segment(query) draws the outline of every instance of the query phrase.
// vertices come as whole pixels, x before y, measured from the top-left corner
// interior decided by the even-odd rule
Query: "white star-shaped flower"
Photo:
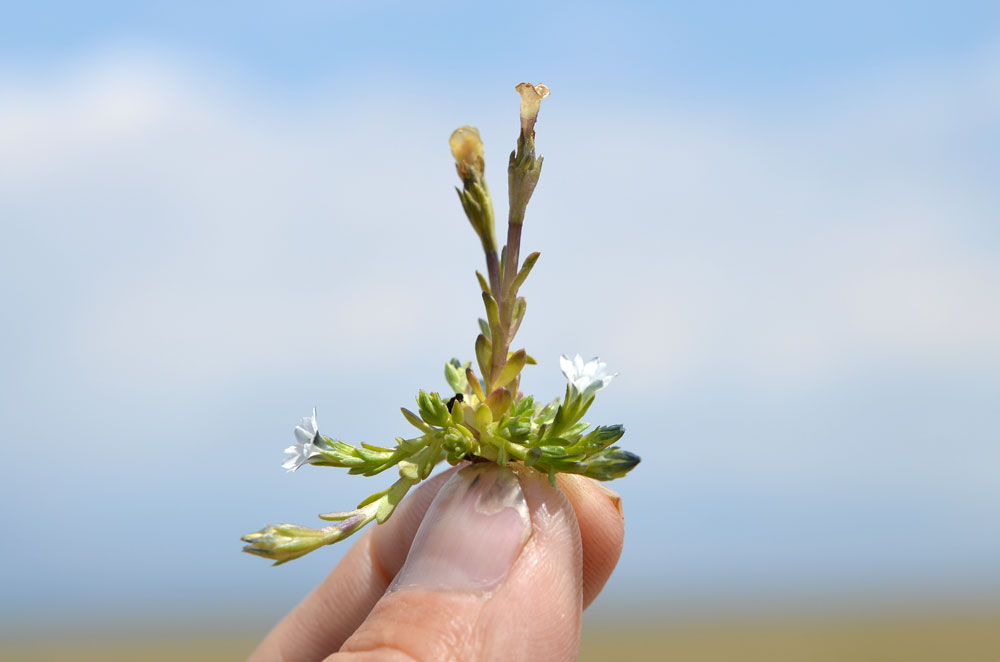
[[[316,444],[319,436],[316,410],[314,407],[312,416],[303,418],[298,425],[293,429],[297,443],[285,449],[286,459],[281,466],[292,473],[305,464],[308,464],[311,458],[320,455],[320,451]]]
[[[618,373],[608,374],[606,364],[596,357],[585,363],[578,353],[572,360],[563,355],[560,358],[560,367],[573,389],[587,398],[593,397],[596,393],[606,387]]]

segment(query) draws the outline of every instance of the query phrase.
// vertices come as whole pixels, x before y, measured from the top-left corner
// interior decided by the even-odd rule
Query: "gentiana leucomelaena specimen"
[[[500,465],[515,462],[547,475],[553,485],[558,473],[574,473],[605,481],[623,476],[637,465],[641,458],[614,445],[625,434],[622,425],[592,426],[581,420],[599,392],[615,377],[599,359],[560,358],[560,366],[568,381],[563,397],[544,404],[520,391],[522,369],[537,362],[523,348],[513,349],[513,340],[526,312],[526,301],[518,293],[539,258],[537,251],[520,260],[521,232],[527,206],[541,174],[543,157],[536,156],[534,128],[542,99],[550,95],[547,86],[522,83],[515,87],[521,97],[519,137],[508,164],[509,210],[506,243],[500,250],[494,232],[494,208],[484,173],[484,148],[477,129],[468,125],[455,130],[449,140],[461,184],[457,195],[485,253],[486,275],[476,271],[485,311],[474,345],[475,364],[454,359],[445,364],[444,373],[449,389],[444,393],[419,391],[415,411],[402,408],[404,419],[417,430],[414,436],[396,438],[393,448],[363,443],[357,447],[320,433],[315,409],[294,428],[296,443],[286,449],[285,470],[295,471],[305,465],[340,467],[355,475],[373,476],[395,467],[399,478],[388,487],[371,495],[352,510],[320,514],[321,519],[335,523],[321,529],[289,524],[271,525],[243,537],[244,551],[283,563],[348,537],[372,521],[385,522],[409,490],[430,475],[438,463],[495,462]]]

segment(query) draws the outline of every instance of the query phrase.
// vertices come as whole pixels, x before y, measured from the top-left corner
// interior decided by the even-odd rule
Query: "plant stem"
[[[490,285],[492,291],[494,296],[498,301],[502,300],[500,289],[501,285],[500,281],[498,257],[497,252],[495,250],[486,252],[486,260]]]
[[[518,268],[523,216],[523,209],[520,213],[520,219],[513,219],[513,213],[508,225],[507,244],[506,243],[507,257],[505,267],[502,298],[501,301],[512,305],[513,301],[507,301],[510,297],[512,284],[517,273]]]

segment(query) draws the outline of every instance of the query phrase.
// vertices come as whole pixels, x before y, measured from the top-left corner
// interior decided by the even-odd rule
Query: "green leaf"
[[[380,524],[384,523],[391,515],[396,507],[408,490],[411,484],[409,480],[405,479],[401,479],[390,487],[379,503],[376,513],[376,521]]]
[[[485,397],[484,388],[480,381],[470,368],[466,368],[466,373],[467,379],[474,394],[478,397],[480,401],[484,401]]]
[[[524,259],[521,269],[513,281],[511,293],[516,295],[516,294],[530,273],[534,265],[540,256],[540,252],[533,252]]]
[[[487,339],[485,335],[481,334],[477,336],[475,343],[475,352],[479,368],[481,372],[489,383],[490,378],[492,355],[492,343]]]
[[[522,297],[517,297],[512,308],[512,317],[510,334],[510,338],[513,338],[516,334],[523,320],[526,310],[526,300]]]
[[[491,337],[504,337],[500,328],[499,311],[496,300],[487,292],[483,292],[482,295],[487,314],[487,319],[492,332]]]
[[[492,340],[491,330],[487,321],[481,318],[478,318],[478,323],[481,331],[487,338]]]
[[[477,429],[481,432],[493,421],[493,418],[491,408],[485,403],[478,406],[475,412],[474,421]]]
[[[487,398],[486,403],[493,415],[491,420],[497,420],[508,411],[512,402],[512,394],[507,388],[498,388],[491,393]]]
[[[496,381],[497,386],[505,386],[511,383],[518,377],[526,362],[526,353],[524,349],[520,349],[508,356],[506,363],[500,373]]]
[[[534,413],[534,400],[532,396],[526,396],[517,401],[514,405],[511,412],[511,417],[532,416]]]
[[[419,416],[405,408],[400,408],[402,413],[408,422],[423,432],[428,433],[433,432],[433,429],[423,422]]]
[[[475,271],[481,290],[485,293],[490,293],[490,288],[488,283],[484,276],[478,271]]]

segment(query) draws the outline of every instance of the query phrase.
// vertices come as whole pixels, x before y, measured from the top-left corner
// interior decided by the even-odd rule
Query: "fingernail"
[[[609,498],[613,506],[617,509],[619,516],[624,517],[621,497],[618,493],[602,484],[595,481],[595,484],[598,489]]]
[[[391,591],[407,588],[437,588],[472,591],[492,589],[506,576],[531,533],[531,520],[524,494],[516,475],[508,469],[484,463],[467,467],[457,472],[439,491],[420,526],[403,567],[390,587]]]

